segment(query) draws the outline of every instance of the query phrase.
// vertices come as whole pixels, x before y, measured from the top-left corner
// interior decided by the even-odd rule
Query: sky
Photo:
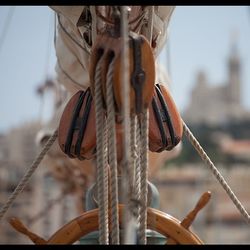
[[[180,111],[184,111],[190,100],[190,94],[195,82],[196,73],[200,70],[205,71],[209,82],[213,85],[223,84],[227,79],[227,61],[231,50],[232,34],[237,34],[237,46],[242,63],[242,101],[245,108],[250,109],[250,54],[250,9],[246,6],[177,6],[172,16],[169,26],[169,39],[159,58],[163,65],[169,69],[171,81],[171,93]],[[51,118],[52,103],[50,93],[46,94],[44,104],[36,93],[36,88],[48,77],[55,77],[54,69],[56,61],[53,41],[54,31],[54,12],[47,6],[0,6],[0,127],[0,134],[28,121],[41,118],[43,122]]]

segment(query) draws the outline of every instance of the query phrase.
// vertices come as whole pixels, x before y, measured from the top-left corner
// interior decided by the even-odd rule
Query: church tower
[[[239,106],[241,105],[241,78],[240,80],[241,69],[240,60],[236,44],[236,36],[234,35],[232,40],[232,44],[230,56],[228,62],[228,72],[229,80],[228,78],[229,88],[229,101],[232,105]]]

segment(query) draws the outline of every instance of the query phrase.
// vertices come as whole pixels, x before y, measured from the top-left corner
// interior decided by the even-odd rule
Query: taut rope
[[[233,192],[232,190],[223,177],[213,163],[204,150],[195,137],[189,129],[183,120],[183,127],[185,135],[196,150],[200,156],[201,158],[206,164],[212,172],[216,178],[222,186],[230,198],[242,215],[247,222],[248,224],[250,221],[250,217],[243,205],[241,203]]]
[[[108,186],[106,180],[108,176],[107,169],[107,165],[105,159],[106,158],[105,154],[107,153],[105,147],[105,139],[106,127],[104,127],[105,119],[103,109],[102,95],[101,90],[102,90],[101,81],[101,66],[103,62],[102,58],[98,61],[95,76],[95,108],[96,130],[96,141],[97,149],[96,156],[97,178],[98,201],[99,213],[99,244],[109,244],[108,206]]]
[[[44,157],[45,155],[51,147],[56,139],[58,135],[57,129],[56,129],[52,136],[49,139],[45,145],[40,153],[33,162],[32,164],[25,174],[20,182],[3,207],[0,212],[0,221],[14,201],[18,195],[22,192],[32,175],[35,171]]]
[[[106,91],[107,95],[107,119],[108,141],[108,150],[109,162],[111,177],[111,196],[110,194],[111,199],[110,204],[111,202],[111,218],[112,216],[111,225],[111,244],[119,244],[120,240],[119,239],[119,229],[118,206],[118,191],[117,168],[117,160],[116,141],[115,118],[114,102],[113,95],[113,79],[114,59],[109,66],[109,69],[107,75]]]
[[[145,109],[142,115],[141,120],[141,136],[140,140],[141,154],[141,185],[140,183],[141,189],[141,206],[140,211],[139,242],[141,244],[145,244],[147,243],[146,238],[147,218],[147,198],[148,190],[147,186],[148,176],[148,134],[149,114],[148,109]]]

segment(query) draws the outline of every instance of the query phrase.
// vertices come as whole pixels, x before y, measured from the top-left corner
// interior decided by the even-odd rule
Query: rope
[[[202,159],[210,169],[213,173],[216,178],[222,186],[228,195],[239,211],[247,222],[248,224],[250,221],[250,217],[244,207],[233,192],[230,187],[225,180],[213,163],[204,150],[195,137],[187,126],[183,120],[183,127],[185,135],[196,150]]]
[[[113,96],[113,77],[114,63],[114,59],[109,66],[109,69],[107,75],[106,89],[107,93],[107,119],[108,141],[108,146],[109,162],[111,173],[111,213],[112,217],[111,224],[111,244],[119,244],[119,229],[118,206],[118,191],[117,168],[117,159],[116,142],[115,119],[114,101]]]
[[[34,161],[14,191],[11,195],[6,203],[3,207],[0,212],[0,221],[14,201],[17,196],[22,192],[29,180],[31,176],[37,168],[44,157],[56,139],[58,135],[58,133],[57,129],[56,129],[52,136],[49,139],[38,156]]]
[[[147,244],[146,238],[147,218],[147,200],[148,188],[147,184],[148,174],[147,170],[148,166],[148,131],[149,117],[149,113],[148,109],[145,109],[142,115],[141,120],[141,140],[140,138],[141,144],[141,201],[140,216],[139,237],[139,243],[142,244]]]
[[[136,128],[136,116],[135,114],[131,114],[131,118],[130,129],[131,133],[130,134],[130,142],[131,156],[131,160],[130,167],[131,165],[131,170],[129,174],[130,174],[130,185],[133,189],[134,191],[135,174],[135,170],[136,170],[135,166],[136,162]]]
[[[141,197],[141,165],[140,156],[141,152],[140,151],[141,147],[140,142],[140,135],[141,133],[139,124],[138,117],[136,117],[136,125],[135,123],[136,129],[136,146],[135,150],[136,154],[135,173],[134,191],[136,200],[139,201]],[[139,207],[138,205],[136,212],[136,219],[137,217],[139,222],[140,220]]]
[[[108,233],[109,233],[108,226],[108,197],[107,188],[105,185],[105,158],[104,153],[105,155],[104,144],[104,127],[103,129],[104,119],[102,97],[101,88],[102,90],[101,81],[101,66],[104,59],[100,59],[97,64],[95,75],[95,106],[96,131],[96,136],[97,150],[96,154],[97,180],[98,195],[99,217],[99,244],[109,244]]]
[[[138,177],[137,169],[136,167],[139,161],[137,151],[137,146],[136,141],[137,143],[136,133],[138,132],[136,128],[137,126],[137,115],[133,114],[131,116],[131,132],[130,136],[131,148],[131,160],[130,167],[128,175],[128,184],[129,188],[128,199],[129,197],[128,203],[130,219],[129,224],[129,228],[135,235],[134,237],[131,235],[135,240],[137,243],[137,231],[139,227],[139,205],[138,207],[139,201],[139,189],[138,182],[140,179],[140,177],[137,181],[136,177]]]
[[[141,167],[140,148],[140,129],[138,121],[138,116],[132,113],[131,122],[131,166],[131,170],[129,174],[129,181],[130,179],[129,185],[131,192],[130,190],[129,204],[129,208],[131,215],[129,228],[131,231],[131,238],[133,237],[135,240],[137,244],[138,242],[138,233],[140,222],[140,209],[141,187],[141,172],[140,165]],[[133,232],[135,236],[132,236]]]

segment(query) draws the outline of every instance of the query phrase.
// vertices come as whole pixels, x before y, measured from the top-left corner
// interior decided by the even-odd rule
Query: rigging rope
[[[135,178],[134,187],[135,199],[138,201],[140,201],[141,197],[141,159],[141,149],[140,132],[141,134],[140,127],[138,117],[136,116],[135,124],[136,134],[136,140],[135,157],[136,157],[135,161]],[[140,221],[140,214],[139,212],[140,208],[138,205],[135,213],[135,217],[139,219],[137,220]]]
[[[108,147],[109,163],[111,175],[111,214],[112,218],[111,223],[111,244],[119,244],[119,229],[118,206],[118,191],[117,168],[117,160],[116,141],[115,118],[114,102],[113,93],[113,78],[114,62],[114,58],[109,66],[109,69],[107,75],[106,89],[107,97],[107,119],[108,141]]]
[[[141,200],[140,217],[139,238],[139,243],[142,244],[147,244],[146,236],[147,220],[147,201],[148,187],[147,185],[148,177],[148,131],[149,117],[149,113],[148,109],[145,109],[142,115],[141,120],[141,138],[140,136],[141,146]]]
[[[241,203],[233,192],[230,187],[225,180],[213,163],[204,150],[197,140],[188,127],[183,120],[183,127],[185,135],[196,150],[202,159],[210,169],[216,178],[222,186],[230,198],[242,215],[247,222],[248,224],[250,221],[250,217],[243,205]]]
[[[101,74],[102,65],[103,61],[103,56],[97,64],[95,75],[95,87],[94,85],[95,93],[95,108],[96,130],[96,142],[97,148],[96,157],[97,179],[98,200],[99,214],[99,244],[109,244],[108,216],[108,187],[105,179],[107,179],[107,165],[105,161],[105,152],[104,143],[105,137],[104,139],[105,130],[104,126],[105,122],[104,117],[102,97]]]
[[[48,140],[40,153],[33,162],[32,164],[23,177],[17,186],[14,191],[9,198],[6,203],[2,208],[0,212],[0,222],[3,217],[18,195],[22,192],[32,175],[35,171],[44,157],[45,155],[51,147],[56,139],[58,135],[58,133],[57,128],[52,135]]]

